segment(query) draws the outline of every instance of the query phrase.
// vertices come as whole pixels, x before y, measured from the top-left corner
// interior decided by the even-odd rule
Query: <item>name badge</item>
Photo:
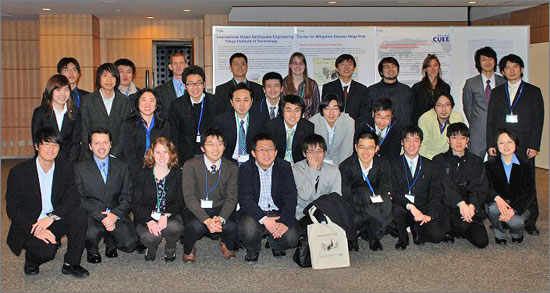
[[[239,155],[238,158],[238,162],[240,163],[244,163],[248,161],[249,159],[249,155],[247,154],[245,155]]]
[[[153,210],[151,214],[151,218],[152,218],[157,221],[160,219],[161,215],[162,214],[158,212]]]
[[[382,197],[379,195],[373,195],[375,196],[370,196],[370,199],[372,203],[382,203],[383,201]]]
[[[507,115],[506,116],[506,122],[509,123],[518,123],[518,116],[513,114],[509,114]]]
[[[415,196],[411,194],[405,194],[405,197],[412,203],[414,203]]]
[[[213,201],[211,200],[207,200],[201,199],[201,208],[207,208],[211,209],[213,206]]]
[[[197,134],[196,138],[196,142],[199,143],[201,142],[201,138],[200,134]]]
[[[332,164],[334,165],[334,161],[331,159],[326,158],[323,160],[325,163]]]

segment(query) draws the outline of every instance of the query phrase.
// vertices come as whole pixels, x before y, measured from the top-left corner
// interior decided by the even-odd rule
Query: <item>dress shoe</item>
[[[85,269],[79,265],[73,265],[63,264],[62,271],[63,274],[69,275],[69,274],[75,277],[80,278],[84,278],[89,276],[89,272]]]
[[[109,258],[114,258],[118,257],[118,253],[116,248],[112,249],[110,249],[106,248],[105,252],[105,256]]]
[[[193,262],[195,262],[196,258],[196,251],[194,247],[193,248],[190,254],[189,255],[185,254],[184,253],[183,259],[184,263]]]
[[[143,243],[139,242],[136,247],[135,250],[138,254],[143,254],[145,253],[147,248],[146,247]]]
[[[424,245],[425,243],[425,241],[421,235],[421,233],[415,229],[411,229],[412,234],[413,238],[413,243],[416,245]]]
[[[269,241],[266,241],[265,244],[265,248],[268,249],[270,248],[270,244]]]
[[[220,233],[207,233],[206,236],[211,239],[214,240],[218,240],[220,237]]]
[[[285,256],[286,256],[286,251],[284,250],[280,250],[272,249],[272,251],[273,257],[277,258],[281,258]]]
[[[184,238],[182,234],[179,239],[180,244],[182,244],[183,246],[184,242]]]
[[[395,245],[395,248],[398,250],[405,250],[407,248],[408,242],[408,241],[400,239]]]
[[[540,233],[539,229],[537,227],[533,227],[531,228],[527,228],[525,229],[528,234],[531,235],[539,235]]]
[[[355,240],[348,240],[348,250],[351,251],[358,251],[359,249],[358,241],[357,239]]]
[[[147,248],[146,247],[145,255],[144,259],[146,260],[144,261],[154,261],[156,258],[156,250],[151,249]]]
[[[259,253],[258,252],[248,251],[247,252],[245,256],[245,261],[249,263],[249,264],[253,264],[257,262],[258,260]]]
[[[27,275],[35,275],[39,274],[39,265],[29,261],[25,261],[24,268],[24,273]]]
[[[98,252],[97,254],[87,252],[87,261],[90,263],[101,263],[101,257]]]
[[[515,243],[522,243],[524,239],[524,236],[522,236],[518,238],[513,238],[512,236],[512,242]]]
[[[176,253],[174,250],[174,253],[170,256],[169,256],[165,254],[164,259],[166,263],[172,262],[175,261],[176,257]]]
[[[229,259],[235,257],[236,257],[236,255],[234,251],[228,249],[225,243],[221,242],[220,241],[220,246],[222,254],[225,259]]]
[[[453,235],[452,235],[449,233],[448,233],[444,236],[443,241],[443,242],[448,243],[453,243],[455,242],[454,239]]]
[[[383,249],[382,245],[378,239],[374,239],[376,240],[369,240],[369,248],[373,251],[383,250]]]
[[[499,239],[495,237],[495,243],[501,245],[506,245],[507,243],[506,239]]]

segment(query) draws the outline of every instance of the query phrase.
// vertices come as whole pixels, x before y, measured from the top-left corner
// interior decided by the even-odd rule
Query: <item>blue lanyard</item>
[[[125,94],[128,98],[129,96],[129,92],[130,88],[128,86],[128,89],[127,89]]]
[[[511,100],[510,101],[510,96],[508,88],[508,82],[506,82],[505,89],[506,94],[508,101],[508,105],[510,105],[510,109],[510,114],[514,115],[513,114],[513,109],[520,99],[523,89],[524,83],[522,80],[520,90],[518,95],[517,96],[517,100],[516,98],[512,105],[511,106],[510,104]]]
[[[436,118],[436,119],[441,126],[439,127],[440,131],[440,134],[443,134],[444,131],[448,121],[448,119],[444,122],[446,123],[440,123],[437,117]]]
[[[419,177],[420,171],[421,173],[422,161],[421,156],[419,156],[419,161],[418,159],[419,168],[417,173],[416,171],[415,177],[413,181],[412,186],[410,183],[407,172],[406,172],[408,168],[406,163],[405,160],[405,155],[402,156],[404,157],[402,157],[405,170],[405,176],[406,178],[409,191],[409,194],[411,194],[411,191],[414,186],[416,182]]]
[[[72,91],[75,93],[77,100],[76,98],[77,104],[78,109],[80,106],[80,98],[77,88],[76,88]]]
[[[206,168],[206,165],[204,165],[206,181],[205,186],[206,196],[206,200],[208,200],[208,197],[211,192],[218,186],[221,175],[222,167],[222,161],[220,161],[220,167],[218,173],[218,177],[216,182],[214,186],[210,189],[208,189],[208,172]]]
[[[145,152],[149,149],[150,145],[150,133],[154,126],[155,122],[155,116],[153,115],[150,126],[148,129],[144,120],[142,124],[145,130],[146,134],[146,141]]]
[[[197,135],[200,135],[200,128],[202,121],[203,113],[204,101],[206,97],[203,97],[203,99],[201,103],[201,110],[199,119],[197,129]]]
[[[369,179],[368,180],[368,176],[362,171],[362,176],[363,174],[364,179],[367,183],[372,193],[372,196],[375,196],[375,193]]]
[[[387,136],[388,136],[391,129],[395,124],[397,122],[395,121],[391,124],[390,124],[386,132],[386,134],[382,140],[378,143],[378,146],[381,146],[385,140]]]

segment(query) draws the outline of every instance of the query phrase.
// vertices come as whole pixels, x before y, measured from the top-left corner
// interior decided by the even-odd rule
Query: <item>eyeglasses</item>
[[[383,69],[390,69],[397,68],[397,66],[393,64],[389,64],[387,65],[383,65]]]
[[[358,146],[356,147],[360,150],[362,150],[365,151],[363,150],[374,151],[376,148],[376,146]]]
[[[191,87],[198,87],[203,86],[204,82],[198,82],[194,83],[190,82],[186,82],[188,83],[185,83],[185,86],[190,88]]]
[[[254,151],[257,152],[261,154],[267,153],[271,153],[275,152],[275,148],[269,148],[263,149],[265,148],[261,148]]]
[[[222,141],[223,142],[211,143],[212,142],[206,143],[204,145],[205,147],[210,148],[216,146],[216,147],[220,147],[224,146],[224,142]]]
[[[307,149],[306,154],[311,155],[321,155],[325,153],[326,152],[322,149],[318,149],[316,150],[308,150]]]

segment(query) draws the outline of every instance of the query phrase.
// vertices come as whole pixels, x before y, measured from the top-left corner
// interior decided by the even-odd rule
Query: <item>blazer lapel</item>
[[[31,164],[32,168],[30,168],[30,175],[29,173],[30,179],[30,183],[29,181],[32,190],[31,191],[33,195],[37,195],[36,199],[40,205],[40,207],[42,207],[41,202],[41,194],[40,185],[38,177],[38,173],[36,164],[36,160],[33,160],[33,163]]]
[[[94,99],[95,108],[97,108],[105,120],[109,120],[109,116],[105,107],[105,105],[103,102],[101,94],[98,89],[98,91],[97,94]]]
[[[93,179],[94,177],[97,182],[95,183],[97,184],[99,183],[103,185],[107,184],[103,181],[103,178],[99,169],[95,161],[92,157],[90,162],[88,166],[88,169]]]
[[[61,178],[62,176],[62,169],[61,164],[56,163],[56,165],[54,170],[52,186],[52,190],[51,199],[52,205],[53,205],[57,198],[61,196],[62,196],[61,191],[61,186],[63,179]]]

